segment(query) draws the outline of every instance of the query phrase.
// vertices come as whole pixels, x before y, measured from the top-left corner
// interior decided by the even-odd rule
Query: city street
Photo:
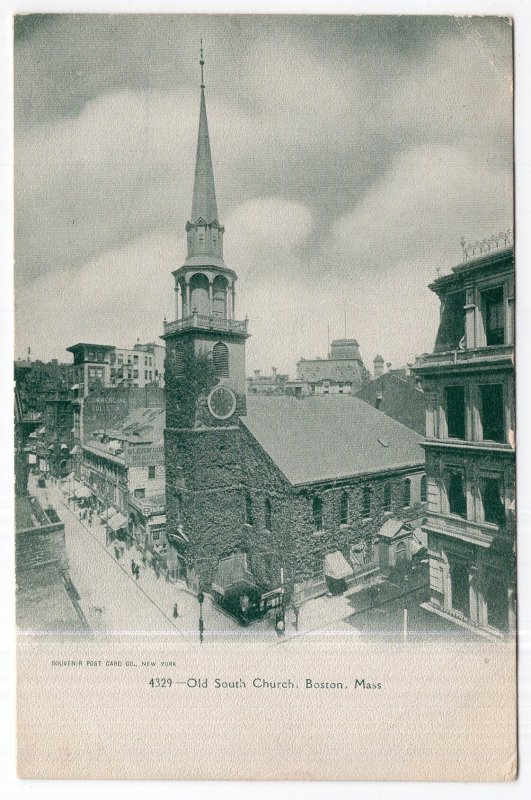
[[[71,486],[48,482],[46,488],[38,488],[36,479],[31,475],[29,483],[30,492],[39,498],[44,505],[54,507],[65,525],[65,537],[71,578],[80,596],[80,604],[92,632],[108,636],[129,635],[174,635],[180,640],[199,644],[199,603],[183,582],[171,583],[156,575],[152,567],[142,565],[142,553],[134,546],[125,549],[122,557],[117,560],[113,544],[106,546],[106,530],[95,514],[91,524],[79,518],[80,512],[68,499]],[[410,640],[442,637],[475,638],[475,634],[425,611],[420,605],[428,598],[425,571],[421,568],[412,574],[410,590],[402,595],[400,586],[390,581],[379,581],[376,588],[352,589],[345,594],[336,596],[324,595],[305,603],[300,611],[297,630],[292,609],[287,609],[285,634],[280,637],[275,632],[273,615],[268,615],[246,628],[217,607],[206,593],[203,605],[204,643],[234,643],[238,640],[254,646],[271,646],[295,640],[300,644],[310,639],[314,642],[323,635],[329,641],[331,636],[364,639],[403,639],[404,609],[407,609],[407,633]],[[131,560],[140,565],[140,577],[136,579],[132,576]],[[173,617],[176,603],[178,616]]]
[[[116,559],[113,544],[107,548],[105,527],[94,514],[92,526],[79,518],[79,512],[73,504],[68,504],[69,484],[60,485],[47,480],[47,488],[38,488],[35,476],[30,476],[29,491],[40,499],[44,505],[54,507],[65,526],[65,537],[71,578],[81,598],[80,603],[91,630],[109,635],[136,633],[177,635],[180,639],[199,642],[199,605],[195,596],[186,589],[184,583],[171,583],[161,578],[157,578],[153,569],[142,565],[142,554],[134,546],[125,550],[122,559]],[[273,630],[242,628],[237,622],[214,606],[207,594],[203,605],[204,641],[232,641],[236,638],[251,638],[258,643],[277,638]],[[136,581],[131,572],[131,559],[140,565],[140,577]],[[172,616],[177,602],[178,618]]]

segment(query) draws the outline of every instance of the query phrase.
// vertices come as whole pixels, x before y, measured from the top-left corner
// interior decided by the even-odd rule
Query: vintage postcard
[[[513,166],[513,21],[505,17],[95,14],[20,14],[14,18],[15,286],[15,497],[18,774],[23,779],[131,779],[509,781],[517,775],[516,686],[516,577]]]

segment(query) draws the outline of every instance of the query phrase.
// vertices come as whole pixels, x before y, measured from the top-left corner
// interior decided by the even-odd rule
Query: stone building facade
[[[429,488],[429,514],[425,528],[428,535],[430,570],[430,610],[445,615],[460,624],[469,624],[488,633],[512,632],[515,628],[515,414],[513,313],[514,287],[512,246],[504,246],[464,261],[449,274],[438,278],[430,287],[441,298],[441,318],[434,351],[419,358],[414,368],[417,376],[422,382],[427,400],[426,439],[424,444]]]
[[[354,339],[340,339],[332,341],[329,352],[326,359],[318,358],[312,359],[302,358],[297,364],[297,378],[290,388],[292,394],[354,394],[368,381],[370,376],[364,365],[359,352],[359,343]],[[301,383],[302,389],[298,391]]]
[[[398,375],[391,371],[382,374],[378,377],[366,383],[356,394],[359,399],[369,403],[379,410],[396,420],[416,431],[424,436],[426,429],[426,416],[425,397],[423,392],[418,386],[415,376]]]
[[[165,456],[163,444],[164,409],[160,408],[135,409],[116,428],[96,429],[87,434],[81,446],[80,478],[91,491],[98,508],[115,533],[129,537],[142,551],[163,552],[166,546],[165,527]]]
[[[202,85],[192,218],[187,224],[188,256],[183,266],[175,271],[176,320],[164,324],[166,419],[165,439],[167,535],[179,572],[194,590],[220,588],[223,563],[241,564],[240,578],[251,584],[258,594],[281,588],[295,603],[327,591],[331,581],[368,581],[378,570],[376,543],[378,529],[391,514],[417,519],[424,511],[424,458],[419,435],[363,402],[339,392],[331,397],[246,396],[245,363],[246,322],[235,319],[235,272],[223,264],[223,228],[218,222],[204,92]],[[334,341],[329,366],[340,365],[345,385],[359,387],[367,377],[355,340]]]

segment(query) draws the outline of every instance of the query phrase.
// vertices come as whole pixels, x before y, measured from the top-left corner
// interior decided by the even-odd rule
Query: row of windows
[[[323,531],[323,513],[324,503],[321,497],[315,496],[312,501],[312,514],[314,531]],[[341,494],[339,521],[341,525],[348,525],[350,521],[350,497],[346,491]],[[371,517],[373,509],[373,494],[370,485],[363,488],[362,499],[362,513],[365,518]],[[385,482],[383,489],[383,512],[390,512],[392,507],[392,491],[390,482]],[[403,481],[402,488],[402,504],[405,508],[411,505],[411,480],[408,478]],[[253,505],[251,495],[247,494],[245,500],[245,517],[247,525],[254,525]],[[264,526],[266,530],[271,530],[272,518],[272,508],[270,499],[266,498],[264,505]],[[427,478],[423,474],[420,485],[420,501],[423,503],[427,501]]]
[[[116,362],[119,364],[124,364],[124,355],[121,353],[116,354],[111,352],[110,357],[110,363],[113,364]],[[138,365],[139,363],[139,354],[134,354],[132,355],[127,355],[127,365],[133,365],[131,364]],[[152,366],[153,362],[153,356],[144,356],[144,366]]]
[[[480,483],[480,497],[482,502],[483,516],[483,521],[502,526],[505,522],[505,516],[503,480],[498,477],[484,477]],[[465,481],[463,472],[457,470],[448,474],[445,481],[449,513],[467,520],[468,514]]]
[[[103,351],[86,351],[86,360],[89,361],[96,361],[103,362],[104,360],[104,355]]]
[[[482,440],[505,442],[504,384],[489,383],[479,386],[480,400],[480,406],[479,411],[482,430]],[[464,385],[451,385],[444,388],[447,428],[448,438],[467,439],[466,420],[466,394]]]

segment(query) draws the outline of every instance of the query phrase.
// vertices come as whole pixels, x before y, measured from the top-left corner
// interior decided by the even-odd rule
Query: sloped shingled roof
[[[424,452],[420,445],[423,437],[364,402],[347,394],[302,398],[249,396],[247,400],[247,414],[241,421],[293,486],[400,468],[424,463]]]

